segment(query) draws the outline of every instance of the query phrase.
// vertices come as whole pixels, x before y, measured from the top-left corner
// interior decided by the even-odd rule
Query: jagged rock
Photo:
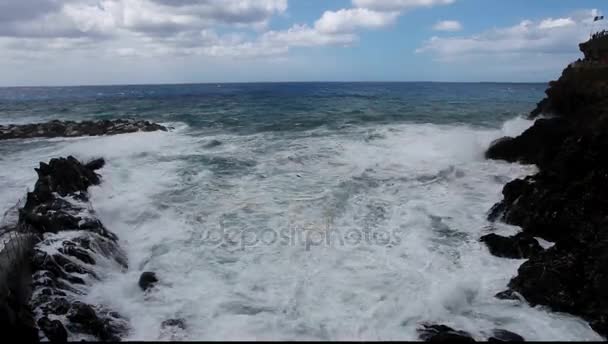
[[[438,325],[424,324],[419,330],[418,328],[419,338],[427,342],[446,342],[467,343],[476,342],[469,333],[462,331],[458,331],[444,325]]]
[[[146,291],[153,287],[158,281],[156,274],[153,272],[146,272],[142,273],[138,282],[138,284],[142,290]]]
[[[167,128],[161,125],[147,121],[124,119],[118,119],[116,120],[88,121],[79,122],[54,120],[46,123],[42,123],[19,125],[0,125],[0,140],[33,138],[40,137],[50,138],[59,137],[68,137],[89,136],[112,135],[137,132],[140,131],[146,132],[157,131],[167,131]]]
[[[504,237],[492,233],[484,236],[480,240],[486,244],[492,254],[499,257],[518,259],[528,258],[544,250],[540,245],[537,240],[529,236],[524,233],[520,233],[511,237]]]
[[[66,336],[72,333],[85,333],[103,341],[118,341],[127,328],[125,320],[115,313],[77,301],[74,295],[86,295],[90,286],[86,284],[99,278],[94,269],[97,258],[104,257],[114,261],[119,265],[126,268],[126,257],[118,245],[117,236],[107,230],[96,216],[89,201],[88,188],[101,182],[100,178],[94,171],[102,167],[106,161],[102,159],[96,159],[84,165],[71,156],[67,158],[52,159],[48,164],[42,162],[37,170],[38,178],[33,191],[28,194],[25,206],[20,210],[18,227],[39,234],[42,239],[36,244],[31,258],[33,295],[30,303],[40,318],[39,326],[46,326],[47,337],[63,338],[61,323],[49,320],[57,316],[65,317],[68,321],[64,324],[69,331]]]
[[[608,47],[608,34],[595,37],[580,46],[586,56],[564,70],[559,80],[551,82],[546,97],[531,114],[532,119],[542,115],[551,117],[538,119],[533,126],[518,137],[496,141],[485,155],[490,158],[538,165],[539,174],[507,184],[503,191],[504,199],[491,209],[488,219],[499,220],[522,227],[523,233],[529,237],[538,237],[556,243],[552,248],[533,254],[519,269],[518,274],[508,286],[533,305],[544,305],[554,310],[578,315],[589,321],[592,328],[602,335],[608,335],[608,217],[606,213],[608,206],[608,86],[608,61],[604,58],[606,50],[598,55],[598,46]]]
[[[47,317],[43,317],[38,320],[38,326],[51,343],[66,343],[68,339],[68,335],[67,331],[63,325],[59,320],[51,320]]]
[[[525,342],[525,339],[521,336],[515,333],[506,330],[500,329],[494,329],[492,337],[488,338],[488,342],[492,343],[511,342]]]

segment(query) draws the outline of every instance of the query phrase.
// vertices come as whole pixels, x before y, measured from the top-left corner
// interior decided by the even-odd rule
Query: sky
[[[217,82],[348,81],[545,82],[556,78],[566,64],[579,58],[578,43],[588,39],[590,32],[608,28],[608,20],[592,22],[608,4],[605,0],[112,0],[0,0],[0,86],[132,84]]]

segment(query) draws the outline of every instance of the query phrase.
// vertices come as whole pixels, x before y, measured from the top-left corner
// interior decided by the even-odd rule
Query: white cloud
[[[421,7],[430,7],[438,5],[446,5],[451,4],[455,2],[455,0],[352,0],[353,5],[360,8],[365,8],[380,11],[395,11],[408,10]]]
[[[342,9],[338,11],[328,11],[324,12],[320,19],[315,22],[315,27],[318,31],[326,33],[339,33],[352,32],[361,29],[375,29],[385,27],[394,23],[400,12],[379,12],[363,8],[352,8],[350,9]]]
[[[352,33],[338,34],[326,34],[320,31],[305,25],[296,25],[289,29],[282,31],[272,31],[265,33],[260,40],[265,44],[280,45],[298,47],[304,47],[330,45],[334,45],[338,44],[343,45],[347,45],[357,41],[358,37]]]
[[[554,19],[550,18],[536,21],[525,20],[511,27],[497,28],[469,36],[455,37],[433,37],[425,42],[416,52],[433,54],[442,60],[452,60],[475,56],[521,54],[571,54],[577,52],[577,44],[589,38],[589,23],[597,13],[596,9],[592,10],[583,15],[579,11],[576,16]]]
[[[439,31],[444,31],[451,32],[458,31],[462,30],[462,25],[459,21],[449,20],[444,20],[446,21],[441,21],[435,24],[433,28],[434,30]]]
[[[573,19],[569,18],[562,18],[554,19],[550,18],[548,19],[542,20],[539,25],[540,30],[541,29],[550,29],[567,26],[576,25],[575,21]]]

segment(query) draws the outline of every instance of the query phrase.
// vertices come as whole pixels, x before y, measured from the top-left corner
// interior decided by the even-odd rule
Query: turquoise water
[[[420,322],[437,322],[465,330],[482,340],[495,328],[511,330],[530,340],[600,339],[585,322],[577,318],[530,307],[521,302],[498,300],[492,296],[504,289],[522,261],[494,258],[477,239],[490,231],[511,235],[520,229],[487,221],[486,213],[501,197],[502,188],[507,181],[535,172],[535,167],[484,160],[483,152],[494,139],[520,133],[532,124],[523,118],[542,97],[545,84],[338,83],[246,84],[0,89],[0,123],[22,123],[61,119],[145,118],[174,127],[170,132],[142,133],[104,137],[4,141],[0,147],[0,209],[9,209],[34,185],[36,162],[70,154],[84,160],[104,156],[103,185],[91,189],[92,203],[102,222],[119,236],[130,260],[127,272],[107,264],[94,267],[102,281],[89,281],[84,301],[114,309],[128,319],[131,328],[124,339],[155,339],[414,340]],[[136,284],[141,271],[155,271],[161,279],[158,289],[145,296]],[[185,319],[186,330],[162,331],[160,322],[172,318]],[[83,338],[81,334],[73,333],[71,339]]]

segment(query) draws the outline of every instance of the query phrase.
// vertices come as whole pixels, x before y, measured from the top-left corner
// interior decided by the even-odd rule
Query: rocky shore
[[[568,66],[557,81],[551,82],[547,94],[530,116],[537,120],[532,127],[517,138],[507,137],[494,142],[486,153],[487,158],[537,165],[539,172],[535,175],[508,183],[503,190],[504,199],[490,210],[489,218],[493,221],[501,221],[522,227],[521,234],[508,238],[492,234],[482,239],[496,256],[511,258],[529,258],[519,269],[518,274],[509,284],[510,292],[501,293],[502,297],[517,293],[532,305],[544,305],[555,311],[571,313],[587,320],[593,329],[604,336],[608,335],[608,65],[608,35],[601,33],[579,47],[586,57]],[[549,249],[542,249],[533,238],[541,238],[554,243]]]
[[[100,176],[94,172],[103,167],[105,160],[99,158],[84,165],[72,156],[65,158],[51,159],[49,163],[41,163],[36,170],[38,178],[33,191],[28,193],[25,203],[19,210],[18,220],[12,231],[21,235],[33,236],[32,248],[21,257],[13,252],[7,252],[13,261],[25,261],[27,266],[20,275],[30,274],[29,281],[11,286],[16,290],[31,286],[30,294],[24,299],[29,300],[28,307],[15,307],[10,303],[2,304],[2,317],[11,318],[11,314],[28,313],[9,323],[5,331],[12,338],[23,338],[24,333],[34,333],[34,337],[53,342],[81,339],[96,341],[118,341],[128,327],[127,321],[117,313],[98,305],[93,305],[82,302],[91,285],[101,278],[96,271],[98,264],[113,264],[119,269],[127,269],[127,258],[118,244],[117,237],[101,223],[89,201],[88,188],[101,182]],[[30,323],[25,331],[23,323]]]
[[[112,135],[130,133],[141,131],[145,132],[158,131],[167,131],[167,128],[161,125],[147,121],[127,119],[117,119],[115,120],[89,121],[78,122],[70,121],[60,121],[56,120],[51,122],[19,125],[0,125],[0,140],[16,139],[39,138],[70,137]]]

